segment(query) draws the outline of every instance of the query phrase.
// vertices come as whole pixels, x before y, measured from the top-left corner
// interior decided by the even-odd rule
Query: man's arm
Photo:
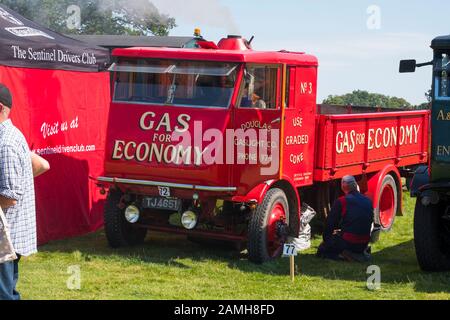
[[[23,169],[21,165],[19,157],[16,151],[13,147],[9,146],[5,146],[0,149],[0,206],[5,210],[16,205],[18,201],[23,194],[23,189],[20,183],[20,179],[23,174]]]
[[[45,159],[34,153],[31,153],[31,157],[33,170],[33,176],[36,177],[40,176],[41,175],[50,170],[50,166],[48,162]]]
[[[2,210],[5,210],[16,205],[17,205],[17,201],[12,199],[7,198],[2,196],[0,196],[0,208],[1,206]]]
[[[323,235],[323,240],[326,241],[330,239],[333,235],[335,230],[338,230],[342,215],[342,207],[340,202],[339,200],[334,203],[330,212],[327,218],[325,228]]]
[[[261,100],[258,100],[257,104],[257,108],[260,109],[267,109],[267,106],[264,100],[260,99]]]

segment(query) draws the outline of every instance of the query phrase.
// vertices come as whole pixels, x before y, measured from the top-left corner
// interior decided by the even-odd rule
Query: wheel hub
[[[283,240],[287,239],[287,238],[289,234],[289,226],[283,221],[278,221],[277,224],[277,234],[278,238],[283,239]]]
[[[380,221],[381,225],[385,228],[391,227],[395,214],[394,210],[395,206],[395,200],[394,191],[391,185],[386,185],[381,194],[379,207]]]
[[[273,257],[277,256],[281,249],[285,241],[288,234],[288,226],[286,223],[286,213],[284,208],[281,203],[277,203],[273,208],[269,218],[267,229],[267,247],[269,255]]]

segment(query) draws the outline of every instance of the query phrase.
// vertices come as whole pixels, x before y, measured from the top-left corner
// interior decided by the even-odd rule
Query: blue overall
[[[373,221],[373,206],[371,200],[360,193],[355,191],[340,198],[335,202],[327,219],[323,237],[324,242],[319,248],[318,255],[327,258],[338,259],[340,254],[346,250],[356,253],[363,253],[368,246],[370,240]]]

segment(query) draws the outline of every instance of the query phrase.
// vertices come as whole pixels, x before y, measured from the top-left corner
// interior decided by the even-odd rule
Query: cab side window
[[[241,98],[239,106],[242,108],[267,109],[277,109],[278,105],[277,104],[278,83],[279,67],[275,66],[257,66],[247,65],[244,72],[244,85],[241,94]]]
[[[435,66],[436,72],[435,70],[436,76],[436,86],[437,92],[436,97],[439,99],[450,99],[450,53],[443,53],[438,55]]]

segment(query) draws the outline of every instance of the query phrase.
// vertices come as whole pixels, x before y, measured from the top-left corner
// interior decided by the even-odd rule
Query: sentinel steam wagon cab
[[[246,244],[250,261],[262,263],[278,257],[287,238],[298,234],[303,204],[307,203],[323,214],[327,213],[333,200],[339,195],[340,179],[348,173],[357,177],[362,191],[373,200],[376,220],[385,231],[390,229],[396,215],[401,214],[402,173],[412,166],[427,163],[429,113],[419,111],[378,113],[368,109],[363,113],[343,107],[316,105],[318,60],[313,56],[295,52],[260,52],[252,50],[250,43],[238,36],[230,36],[217,43],[198,41],[199,48],[186,49],[154,48],[116,49],[113,53],[116,62],[112,66],[114,84],[108,131],[104,176],[98,178],[100,187],[109,191],[105,213],[106,234],[110,245],[116,247],[142,243],[148,230],[187,235],[189,239],[206,241],[217,240]]]

